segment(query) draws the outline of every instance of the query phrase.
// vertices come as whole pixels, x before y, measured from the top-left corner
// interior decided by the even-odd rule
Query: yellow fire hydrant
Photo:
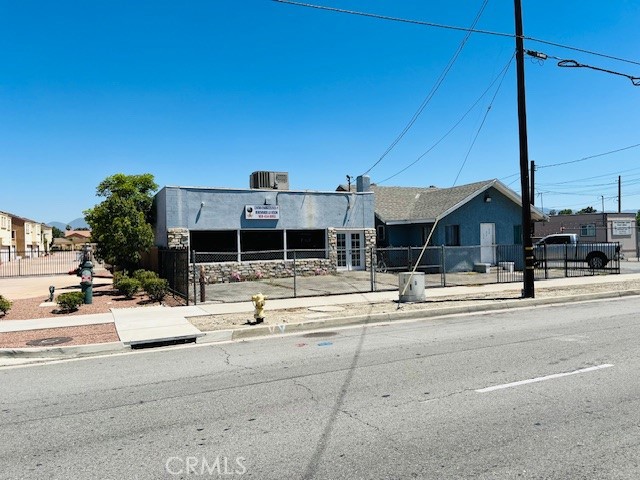
[[[266,302],[267,297],[261,293],[256,294],[251,297],[254,304],[255,309],[254,314],[255,324],[264,322],[264,306]]]

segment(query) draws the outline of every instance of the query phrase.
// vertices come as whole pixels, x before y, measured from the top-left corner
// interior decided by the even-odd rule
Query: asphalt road
[[[126,478],[383,479],[535,478],[554,479],[640,478],[640,399],[639,378],[640,298],[623,299],[339,330],[318,335],[306,335],[222,345],[194,346],[21,367],[0,368],[0,479],[41,478]]]

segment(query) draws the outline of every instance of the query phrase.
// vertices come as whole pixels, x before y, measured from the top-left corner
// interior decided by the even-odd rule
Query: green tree
[[[578,214],[589,213],[595,213],[598,211],[591,206],[589,206],[582,209],[577,212]]]
[[[92,241],[96,243],[96,256],[110,264],[117,270],[124,270],[133,271],[138,267],[142,252],[153,246],[154,240],[152,225],[151,226],[153,193],[158,187],[152,174],[130,175],[119,173],[106,178],[96,188],[96,195],[106,199],[91,209],[84,211],[85,219],[91,228],[92,234]]]
[[[64,238],[65,234],[62,230],[54,226],[52,228],[52,234],[53,238]]]
[[[640,211],[639,209],[636,215],[636,222],[639,227],[640,225]]]
[[[548,212],[550,216],[554,216],[558,214],[558,212],[554,209],[550,209],[552,210],[548,210],[550,211]]]
[[[558,215],[569,215],[573,213],[572,209],[563,209],[558,212]]]

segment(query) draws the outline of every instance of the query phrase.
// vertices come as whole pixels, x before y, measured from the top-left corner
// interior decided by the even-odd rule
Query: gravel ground
[[[430,297],[427,290],[427,302],[414,304],[393,302],[369,304],[353,304],[330,307],[301,308],[270,311],[267,303],[265,324],[290,323],[335,317],[346,317],[367,314],[390,313],[400,310],[405,311],[425,309],[437,309],[455,305],[477,305],[519,299],[520,295],[518,291],[465,295]],[[103,281],[94,287],[93,303],[89,305],[81,305],[78,311],[61,313],[53,306],[42,307],[39,305],[47,300],[46,296],[16,299],[5,317],[0,316],[0,323],[4,320],[19,320],[104,313],[109,313],[111,308],[122,308],[143,307],[155,304],[148,301],[143,294],[131,299],[126,299],[113,290],[110,281]],[[34,330],[22,332],[0,333],[0,348],[30,347],[29,341],[67,337],[71,339],[59,345],[70,345],[89,344],[120,341],[112,324],[101,324],[78,327],[70,327]],[[566,287],[545,288],[541,281],[536,288],[536,298],[548,298],[579,295],[606,291],[617,292],[625,290],[640,290],[640,280],[622,280],[618,282],[588,284]],[[252,314],[248,313],[213,315],[189,318],[191,322],[202,331],[218,330],[239,327],[253,321]],[[165,304],[169,306],[176,306],[180,304],[174,297],[167,297]]]
[[[19,298],[12,301],[12,306],[5,316],[0,316],[0,321],[57,318],[93,314],[110,313],[112,308],[129,308],[151,306],[158,304],[149,301],[145,294],[138,295],[131,299],[127,299],[112,288],[111,281],[102,279],[99,283],[94,284],[92,304],[82,304],[75,312],[61,312],[56,305],[49,304],[42,306],[49,298],[45,296],[30,298]],[[44,329],[4,333],[0,333],[0,348],[16,348],[58,345],[63,346],[116,342],[120,340],[113,323],[104,324]],[[180,304],[177,300],[169,296],[165,300],[164,304],[168,306],[175,306]],[[30,345],[29,342],[39,341],[43,345]],[[73,291],[73,289],[62,289],[55,292]]]
[[[427,288],[427,300],[422,303],[401,303],[393,302],[369,304],[369,303],[334,306],[327,308],[297,308],[281,310],[270,310],[267,301],[265,324],[279,324],[339,317],[346,317],[370,314],[392,313],[398,311],[430,310],[462,305],[475,306],[483,304],[517,300],[521,298],[519,291],[495,292],[490,292],[482,294],[430,297]],[[617,292],[625,290],[635,290],[640,291],[640,280],[623,281],[598,284],[588,284],[564,287],[544,288],[543,284],[538,284],[536,291],[536,299],[582,295],[604,292]],[[202,331],[212,331],[242,326],[254,321],[251,313],[238,313],[194,317],[188,318],[190,322]]]
[[[53,328],[18,332],[0,333],[0,346],[3,348],[17,348],[32,347],[63,346],[118,342],[119,338],[113,323],[97,324],[88,326]]]

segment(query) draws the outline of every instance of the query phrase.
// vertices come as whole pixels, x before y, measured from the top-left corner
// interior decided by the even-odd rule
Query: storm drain
[[[27,341],[25,345],[34,346],[47,346],[58,345],[62,344],[67,343],[74,339],[71,337],[47,337],[49,338],[44,338]]]

